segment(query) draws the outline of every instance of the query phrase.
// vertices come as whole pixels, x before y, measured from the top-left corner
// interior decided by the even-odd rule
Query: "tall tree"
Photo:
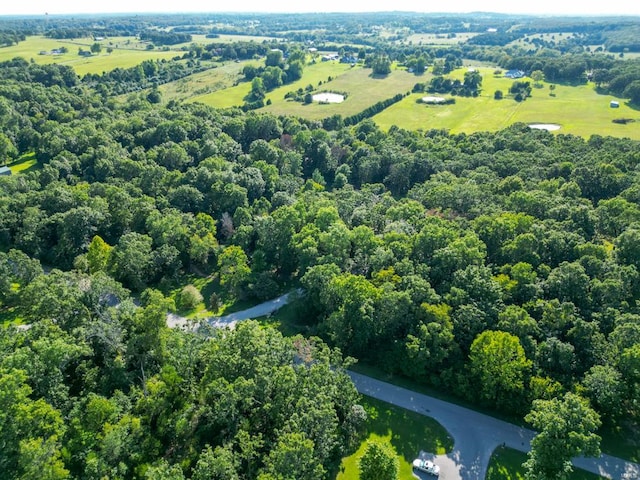
[[[399,471],[399,462],[396,453],[390,444],[377,441],[368,441],[363,455],[360,459],[358,465],[361,480],[397,480]]]
[[[524,464],[526,470],[525,479],[530,480],[566,480],[573,469],[571,459],[579,455],[588,456],[598,456],[600,452],[600,438],[595,432],[601,424],[599,415],[589,406],[587,401],[579,396],[569,392],[562,399],[556,398],[549,400],[535,400],[531,412],[524,418],[536,428],[539,432],[532,441],[528,459]]]

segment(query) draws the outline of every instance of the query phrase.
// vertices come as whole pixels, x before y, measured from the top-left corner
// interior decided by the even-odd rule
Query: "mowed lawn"
[[[362,403],[368,415],[366,433],[360,446],[354,454],[344,458],[337,476],[337,480],[355,480],[359,479],[358,461],[365,451],[367,440],[376,440],[390,443],[397,453],[400,465],[399,480],[409,480],[414,479],[411,463],[418,455],[421,450],[436,454],[443,454],[449,452],[453,447],[453,441],[444,428],[433,419],[418,414],[369,397],[363,397]]]
[[[407,129],[449,129],[452,133],[500,130],[516,122],[533,123],[553,123],[561,126],[557,133],[578,135],[585,137],[595,134],[625,137],[640,140],[640,111],[632,109],[620,100],[620,108],[610,108],[610,101],[619,99],[606,95],[600,95],[595,92],[593,84],[574,86],[556,85],[555,96],[550,96],[549,83],[543,83],[542,88],[533,88],[532,97],[518,103],[506,95],[514,80],[494,77],[492,68],[479,68],[483,78],[482,92],[478,98],[455,97],[457,102],[453,105],[429,106],[417,103],[418,99],[427,94],[413,94],[375,116],[374,119],[382,128],[387,129],[393,125]],[[617,118],[630,118],[637,121],[626,125],[616,124],[611,121]],[[501,100],[494,100],[495,90],[502,90],[506,97]],[[460,69],[452,74],[461,79],[466,69]]]
[[[524,480],[525,469],[521,466],[527,459],[527,454],[512,449],[500,447],[492,455],[485,480]],[[574,472],[569,476],[569,480],[601,480],[605,478],[579,469],[574,469]]]
[[[388,76],[377,78],[373,77],[371,69],[358,66],[352,68],[348,65],[331,62],[324,62],[329,68],[333,65],[334,69],[341,68],[343,73],[338,76],[334,73],[333,80],[318,87],[316,82],[310,81],[318,78],[326,80],[326,75],[319,75],[307,80],[307,71],[312,69],[307,66],[302,80],[292,85],[283,87],[267,95],[272,101],[272,105],[267,106],[262,110],[279,115],[292,115],[314,120],[322,119],[338,113],[344,117],[355,114],[380,101],[390,98],[399,93],[406,93],[422,78],[403,70],[393,70]],[[318,92],[326,91],[345,92],[349,95],[343,103],[323,104],[313,103],[308,105],[284,99],[284,93],[307,85],[310,83],[316,87]],[[315,66],[322,68],[323,62]]]
[[[0,61],[6,61],[17,57],[21,57],[28,61],[32,60],[40,64],[49,64],[54,63],[73,67],[77,74],[81,76],[87,73],[101,73],[112,70],[118,67],[127,68],[137,65],[146,59],[154,59],[171,58],[181,53],[173,51],[145,50],[143,45],[131,38],[125,38],[121,37],[100,41],[102,48],[102,53],[88,57],[82,57],[77,54],[80,47],[87,51],[94,42],[93,38],[84,38],[71,40],[51,39],[40,36],[30,36],[24,41],[12,46],[0,48]],[[61,55],[39,55],[41,51],[49,52],[64,46],[69,52]],[[112,53],[107,53],[106,49],[110,46],[114,49]]]

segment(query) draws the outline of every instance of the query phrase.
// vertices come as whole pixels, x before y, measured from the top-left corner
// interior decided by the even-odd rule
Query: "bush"
[[[503,92],[500,90],[496,90],[494,93],[494,99],[498,100],[503,99]]]
[[[184,310],[190,310],[194,309],[197,305],[203,301],[203,297],[196,287],[192,285],[186,285],[180,292],[177,297],[177,305],[179,309]]]

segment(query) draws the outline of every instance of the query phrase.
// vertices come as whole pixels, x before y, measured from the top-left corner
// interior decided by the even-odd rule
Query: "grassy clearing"
[[[54,63],[73,67],[77,74],[81,76],[87,73],[101,73],[112,70],[118,67],[127,68],[137,65],[146,59],[154,59],[171,58],[179,53],[174,51],[146,50],[146,44],[137,41],[132,37],[114,37],[99,42],[102,46],[102,53],[88,57],[79,57],[78,52],[79,47],[87,51],[94,42],[93,38],[85,38],[70,40],[63,40],[51,39],[40,36],[32,36],[17,45],[0,48],[0,61],[4,61],[19,57],[34,61],[40,64],[49,64]],[[48,52],[63,46],[69,49],[68,53],[57,55],[40,55],[41,50]],[[108,47],[114,48],[111,54],[105,52]]]
[[[24,324],[23,318],[19,316],[18,312],[16,307],[4,307],[0,309],[0,328],[6,328],[12,325],[16,326]]]
[[[15,175],[21,173],[26,173],[43,168],[39,163],[38,165],[34,152],[25,154],[15,161],[7,165],[11,170],[12,174]]]
[[[325,118],[338,113],[344,117],[358,113],[378,102],[394,96],[399,93],[405,93],[410,90],[416,82],[421,81],[425,77],[418,77],[403,70],[393,70],[390,75],[382,78],[375,78],[371,76],[371,70],[357,66],[353,68],[347,65],[335,63],[334,65],[346,68],[343,74],[334,77],[332,81],[325,84],[317,91],[322,91],[323,89],[347,93],[349,97],[342,103],[324,105],[314,103],[309,105],[288,101],[283,98],[284,93],[296,89],[289,86],[285,91],[282,87],[282,95],[275,95],[277,91],[266,96],[272,99],[272,105],[265,107],[265,111],[279,115],[292,115],[315,120]],[[303,78],[301,82],[301,86],[312,83]],[[307,73],[308,67],[305,71],[305,78]],[[330,64],[335,62],[324,62]]]
[[[367,440],[378,440],[391,443],[397,453],[400,464],[399,480],[407,480],[414,479],[411,464],[412,460],[423,450],[436,454],[443,454],[449,452],[453,447],[453,441],[444,428],[438,423],[432,419],[369,397],[363,397],[362,403],[368,415],[366,430],[360,446],[356,452],[349,456],[344,457],[336,480],[357,480],[359,476],[357,464],[365,449]]]
[[[479,34],[477,33],[459,33],[455,34],[455,37],[450,37],[445,34],[431,34],[422,33],[418,34],[412,34],[400,42],[419,45],[453,45],[466,42],[469,39]]]
[[[486,477],[486,480],[524,480],[524,475],[525,471],[521,464],[527,459],[527,454],[511,449],[501,447],[495,450],[491,458]],[[569,476],[569,480],[599,480],[605,478],[579,469],[577,469]]]
[[[178,100],[185,100],[194,97],[206,95],[221,90],[232,88],[232,86],[243,78],[241,71],[245,66],[251,64],[256,65],[260,62],[253,60],[238,63],[230,62],[220,64],[215,68],[186,77],[176,81],[167,83],[162,85],[158,88],[162,95],[163,101]]]
[[[502,90],[506,95],[514,80],[501,77],[496,79],[491,68],[479,68],[483,78],[482,92],[478,98],[457,97],[454,105],[427,106],[415,102],[424,94],[413,94],[375,116],[374,120],[383,128],[387,129],[393,125],[410,130],[440,128],[449,129],[452,133],[500,130],[515,122],[534,123],[552,123],[562,125],[556,133],[577,135],[585,137],[595,134],[606,136],[625,137],[640,140],[640,112],[621,102],[620,108],[612,109],[608,103],[616,97],[596,94],[592,84],[575,86],[556,85],[555,96],[550,96],[549,83],[543,83],[542,88],[534,88],[531,98],[519,103],[508,97],[496,101],[493,96],[496,90]],[[611,122],[617,118],[631,118],[637,121],[623,125]],[[453,76],[463,77],[465,70],[459,70]]]
[[[284,99],[284,95],[288,92],[299,88],[303,88],[310,84],[316,86],[321,81],[326,82],[329,76],[336,77],[351,67],[347,65],[334,62],[322,62],[316,64],[308,65],[305,67],[302,79],[291,84],[285,85],[268,93],[266,98],[278,105],[282,104],[287,106],[300,105],[293,102],[288,102]],[[191,98],[190,101],[197,101],[209,105],[222,108],[237,106],[241,106],[244,102],[244,97],[248,94],[251,89],[251,82],[243,82],[236,86],[217,91],[207,95],[202,95]],[[284,113],[296,114],[287,109]],[[270,109],[275,105],[268,107],[270,112],[277,113]],[[239,65],[234,62],[233,65]],[[243,68],[244,64],[239,69]],[[326,85],[333,85],[329,83]]]

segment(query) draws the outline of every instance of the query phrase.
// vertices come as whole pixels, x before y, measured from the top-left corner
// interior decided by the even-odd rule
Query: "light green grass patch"
[[[245,65],[258,65],[258,61],[252,60],[248,60],[237,63],[233,62],[228,62],[220,64],[215,68],[194,74],[178,80],[161,85],[157,88],[161,92],[163,101],[178,100],[185,100],[193,97],[206,95],[216,91],[223,90],[231,87],[243,78],[241,72]]]
[[[7,165],[11,170],[12,174],[15,175],[21,173],[25,173],[39,169],[43,167],[37,162],[34,151],[30,153],[25,154],[15,161]]]
[[[506,96],[513,80],[494,76],[491,68],[478,68],[483,77],[482,92],[477,98],[456,97],[456,103],[452,105],[427,106],[415,102],[424,94],[413,94],[375,116],[373,120],[386,130],[393,125],[410,130],[447,129],[454,133],[472,133],[478,131],[498,131],[516,122],[533,123],[553,123],[562,126],[555,133],[576,135],[586,137],[596,134],[605,136],[626,137],[640,141],[640,112],[631,108],[622,100],[618,109],[610,108],[610,103],[615,97],[597,94],[592,84],[574,86],[556,85],[555,96],[550,96],[549,83],[544,82],[542,88],[533,88],[532,97],[518,103],[508,96],[501,100],[494,100],[494,92],[501,89]],[[612,123],[615,118],[633,118],[635,122],[624,125]],[[467,69],[460,69],[452,75],[461,79]]]
[[[174,51],[146,50],[144,44],[131,39],[133,37],[119,37],[98,42],[102,45],[102,53],[83,58],[77,54],[80,47],[87,51],[94,42],[93,38],[85,38],[70,40],[63,40],[51,39],[40,36],[32,36],[17,45],[0,48],[0,61],[4,61],[19,57],[41,64],[49,64],[53,63],[70,66],[81,76],[87,73],[95,73],[99,74],[118,68],[128,68],[140,64],[143,60],[154,59],[171,59],[179,53]],[[41,51],[49,52],[63,46],[70,51],[61,55],[40,55]],[[114,48],[112,53],[107,53],[106,49],[110,46]]]
[[[486,477],[486,480],[524,480],[525,469],[521,466],[527,459],[527,454],[508,448],[501,447],[495,450],[491,458]],[[570,476],[568,480],[600,480],[606,478],[576,468]]]
[[[338,113],[344,117],[355,114],[380,101],[390,98],[399,93],[405,93],[411,90],[414,84],[422,80],[427,76],[417,76],[404,70],[395,69],[386,77],[374,78],[371,70],[357,66],[352,68],[348,65],[335,63],[348,69],[333,80],[317,88],[318,92],[327,91],[346,92],[348,95],[344,102],[333,104],[319,104],[315,103],[306,105],[296,102],[285,100],[282,95],[293,88],[284,89],[281,97],[270,94],[266,97],[272,99],[272,105],[265,107],[265,111],[278,115],[293,115],[314,120],[322,119]],[[300,84],[306,86],[309,82],[303,78]]]
[[[390,443],[397,453],[400,465],[399,480],[407,480],[414,479],[411,463],[418,455],[421,450],[436,454],[443,454],[449,452],[453,447],[453,441],[444,428],[433,419],[418,414],[369,397],[364,396],[362,403],[368,415],[365,434],[357,451],[343,459],[336,480],[355,480],[359,479],[358,460],[363,454],[368,440],[376,440]]]
[[[412,34],[400,42],[402,43],[410,43],[416,45],[453,45],[466,42],[469,39],[479,34],[477,33],[468,33],[456,33],[455,36],[450,36],[446,34],[438,34],[422,33]]]

